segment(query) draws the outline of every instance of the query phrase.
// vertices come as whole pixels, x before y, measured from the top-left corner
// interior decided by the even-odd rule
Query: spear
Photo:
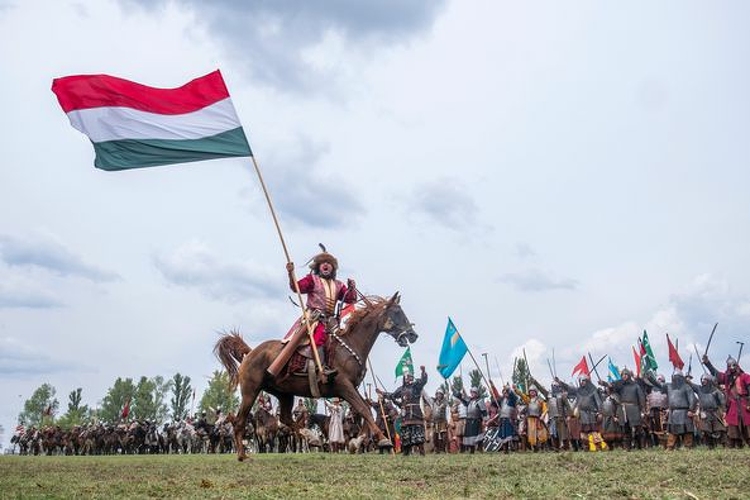
[[[495,364],[498,371],[502,386],[506,386],[505,385],[499,363],[497,359],[497,357],[494,357]]]

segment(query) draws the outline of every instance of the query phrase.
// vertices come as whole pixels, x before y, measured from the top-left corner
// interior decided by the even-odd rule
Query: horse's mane
[[[371,313],[380,309],[384,309],[387,304],[387,300],[385,298],[378,296],[368,296],[364,302],[366,307],[359,309],[355,309],[349,316],[342,334],[345,335],[354,330],[365,317]]]

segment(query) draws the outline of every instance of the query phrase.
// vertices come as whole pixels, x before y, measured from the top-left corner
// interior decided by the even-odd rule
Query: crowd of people
[[[425,394],[426,372],[417,380],[407,371],[404,375],[402,386],[392,393],[379,392],[380,402],[370,402],[378,414],[377,423],[384,431],[401,438],[401,450],[407,456],[415,450],[425,455],[425,442],[433,453],[491,451],[596,451],[658,447],[668,450],[679,448],[689,449],[698,446],[739,448],[750,444],[750,375],[744,372],[734,358],[728,357],[726,371],[720,371],[704,356],[705,370],[697,384],[690,375],[676,369],[668,382],[663,375],[647,372],[642,376],[636,376],[628,369],[622,369],[619,379],[594,383],[588,373],[581,373],[575,386],[570,385],[555,377],[548,389],[532,378],[526,390],[514,385],[507,385],[498,390],[491,384],[489,396],[481,397],[484,388],[472,387],[468,393],[455,392],[450,402],[440,387],[431,398]]]

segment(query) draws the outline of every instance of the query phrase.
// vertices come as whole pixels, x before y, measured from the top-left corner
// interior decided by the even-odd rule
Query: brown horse
[[[377,438],[379,447],[391,446],[390,442],[376,426],[369,407],[357,390],[366,373],[366,360],[380,332],[389,333],[401,347],[406,347],[408,343],[416,341],[417,335],[400,305],[400,297],[398,293],[389,299],[377,298],[368,299],[364,308],[351,313],[346,328],[337,335],[332,335],[330,341],[334,343],[333,353],[328,363],[339,372],[329,383],[320,386],[321,397],[340,397],[347,401],[355,411],[364,416],[372,433]],[[252,406],[260,391],[264,390],[278,398],[281,422],[293,427],[292,409],[294,396],[312,397],[307,377],[279,375],[278,380],[265,371],[283,348],[280,340],[268,340],[251,350],[238,333],[228,333],[222,335],[214,347],[214,352],[227,371],[234,387],[239,383],[242,399],[235,426],[235,442],[240,462],[247,457],[242,442],[245,423]]]

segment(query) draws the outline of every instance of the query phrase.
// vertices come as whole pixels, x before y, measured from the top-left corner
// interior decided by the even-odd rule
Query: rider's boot
[[[317,348],[321,364],[323,368],[323,374],[328,377],[334,377],[337,373],[337,369],[330,367],[326,364],[325,346],[318,346]]]

